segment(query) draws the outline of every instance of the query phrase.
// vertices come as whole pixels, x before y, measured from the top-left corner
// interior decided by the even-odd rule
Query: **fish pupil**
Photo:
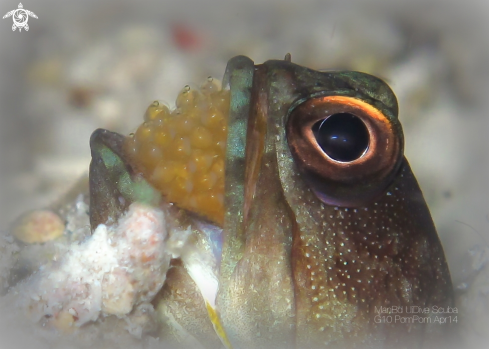
[[[367,151],[369,144],[369,133],[364,123],[355,115],[348,113],[337,113],[315,123],[312,128],[315,137],[318,144],[327,155],[334,160],[344,162],[351,162],[361,157]]]

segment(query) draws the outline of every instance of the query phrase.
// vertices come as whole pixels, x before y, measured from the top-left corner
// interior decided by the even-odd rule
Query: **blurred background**
[[[74,1],[26,0],[22,5],[40,18],[29,18],[29,32],[12,31],[12,18],[0,20],[0,230],[5,231],[19,214],[29,209],[46,206],[61,196],[87,171],[90,158],[88,142],[92,130],[101,127],[124,133],[132,132],[141,121],[146,107],[154,100],[162,100],[172,104],[181,88],[187,84],[200,84],[209,75],[221,79],[228,58],[241,54],[247,55],[258,64],[269,59],[282,59],[287,52],[291,53],[293,62],[316,69],[347,69],[363,71],[384,78],[397,94],[406,140],[406,154],[425,194],[446,252],[457,291],[468,310],[467,331],[477,338],[487,336],[489,319],[489,275],[487,271],[489,210],[488,160],[489,102],[489,4],[485,1],[468,0],[464,2],[437,1],[257,1],[116,1],[104,0]],[[0,0],[1,15],[18,7],[17,1]]]

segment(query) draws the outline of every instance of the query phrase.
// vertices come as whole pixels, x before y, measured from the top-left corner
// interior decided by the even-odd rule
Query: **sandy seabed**
[[[64,194],[87,170],[90,159],[88,140],[93,129],[101,127],[124,133],[131,132],[140,122],[145,109],[152,100],[172,101],[185,84],[202,82],[209,74],[221,79],[227,59],[243,53],[259,63],[269,59],[280,59],[289,51],[294,62],[316,69],[347,69],[364,71],[385,79],[397,94],[406,141],[406,154],[420,183],[430,208],[448,259],[461,313],[462,336],[466,347],[474,347],[487,340],[489,331],[488,204],[487,109],[489,48],[485,18],[487,4],[471,0],[467,4],[403,1],[387,3],[380,1],[348,4],[319,2],[273,1],[258,5],[254,2],[226,4],[214,0],[203,4],[190,1],[174,4],[148,1],[144,3],[93,1],[77,3],[51,1],[24,3],[25,7],[38,15],[38,19],[29,18],[29,32],[11,32],[11,21],[4,18],[0,32],[0,70],[1,82],[0,143],[1,199],[0,226],[6,237],[0,245],[0,279],[13,265],[17,247],[8,235],[10,224],[21,213],[33,208],[46,207]],[[7,296],[0,297],[1,348],[52,347],[52,340],[30,327],[26,333],[23,315],[15,311],[17,305]],[[117,339],[132,347],[150,347],[156,343],[138,341],[127,329],[127,321],[105,324],[121,328],[125,335]],[[59,339],[58,348],[77,347],[67,338]],[[1,7],[6,13],[17,4],[2,2]],[[40,252],[32,248],[32,256]]]

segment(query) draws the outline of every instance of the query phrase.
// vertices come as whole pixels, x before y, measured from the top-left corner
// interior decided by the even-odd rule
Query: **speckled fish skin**
[[[226,177],[226,189],[231,188],[232,199],[226,196],[228,202],[242,201],[242,207],[228,206],[224,228],[224,244],[218,305],[223,325],[234,348],[329,348],[378,347],[413,348],[432,345],[442,339],[449,330],[449,325],[431,324],[375,323],[376,308],[397,306],[444,307],[453,306],[452,284],[442,248],[423,196],[406,160],[401,158],[398,171],[393,181],[380,197],[363,207],[351,208],[329,206],[316,199],[293,160],[285,133],[288,111],[306,99],[319,95],[345,95],[359,98],[373,105],[390,118],[397,118],[397,102],[389,87],[380,80],[365,74],[353,72],[317,72],[286,61],[269,61],[254,67],[253,85],[250,98],[252,107],[248,120],[245,158],[236,156],[236,149],[228,150],[227,166],[238,163],[245,169],[246,179]],[[231,91],[231,111],[235,101]],[[245,59],[238,56],[239,64]]]

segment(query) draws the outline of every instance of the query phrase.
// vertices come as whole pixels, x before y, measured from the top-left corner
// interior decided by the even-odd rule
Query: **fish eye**
[[[337,113],[317,122],[313,125],[312,130],[318,144],[327,155],[334,160],[344,162],[350,162],[359,158],[365,154],[369,145],[369,134],[367,128],[360,118],[350,113]]]
[[[286,123],[286,130],[288,145],[299,171],[319,199],[328,204],[346,207],[355,207],[367,204],[381,194],[393,180],[403,157],[403,138],[402,129],[396,115],[391,115],[387,109],[382,110],[382,105],[348,96],[322,96],[311,98],[294,107],[289,113]]]

